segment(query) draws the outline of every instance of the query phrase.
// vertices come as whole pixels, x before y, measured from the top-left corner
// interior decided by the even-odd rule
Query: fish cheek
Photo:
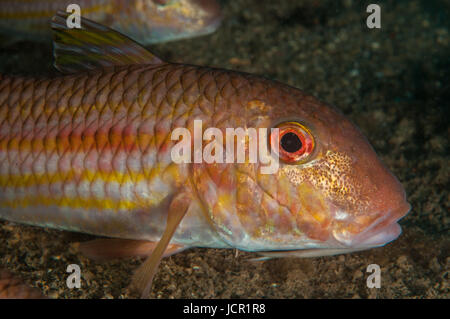
[[[335,151],[328,150],[321,154],[311,162],[304,165],[287,165],[283,167],[282,172],[289,180],[291,184],[296,190],[297,204],[291,208],[295,215],[297,225],[300,231],[304,232],[309,238],[324,241],[329,239],[334,227],[338,224],[347,224],[352,219],[352,215],[359,211],[358,207],[360,196],[358,195],[360,191],[352,176],[351,158],[342,153]],[[342,221],[336,220],[338,212],[343,216],[349,216]]]
[[[341,151],[333,150],[328,150],[317,162],[301,170],[301,173],[286,169],[286,173],[291,179],[292,183],[297,184],[300,201],[303,205],[299,222],[299,227],[306,227],[306,231],[314,235],[325,236],[325,228],[334,237],[343,235],[353,236],[361,232],[379,216],[373,213],[370,200],[361,181],[360,171],[356,169],[352,157]],[[314,218],[321,226],[314,228],[315,223]],[[308,187],[304,188],[303,183]]]
[[[289,234],[292,230],[292,216],[285,207],[279,205],[273,192],[265,192],[260,186],[255,175],[256,169],[250,164],[230,164],[215,168],[211,165],[195,166],[194,182],[205,206],[208,219],[212,226],[226,243],[230,246],[245,250],[260,250],[269,242],[273,245],[283,245],[277,239],[280,234]],[[273,188],[276,183],[276,176],[268,175]]]
[[[303,183],[297,187],[298,193],[298,208],[296,209],[297,213],[295,215],[297,227],[308,237],[315,240],[326,241],[330,235],[330,227],[332,219],[332,211],[330,205],[326,201],[322,194],[308,183]]]

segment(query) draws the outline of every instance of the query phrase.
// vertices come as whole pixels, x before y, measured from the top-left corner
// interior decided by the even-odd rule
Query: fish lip
[[[399,237],[401,233],[401,227],[397,222],[407,214],[410,210],[412,205],[405,201],[397,207],[375,221],[362,232],[358,234],[349,240],[342,240],[335,238],[346,247],[361,248],[371,248],[383,246]]]

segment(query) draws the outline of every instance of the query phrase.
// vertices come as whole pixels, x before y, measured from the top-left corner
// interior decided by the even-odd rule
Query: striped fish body
[[[18,222],[120,238],[151,242],[147,247],[151,254],[134,275],[132,283],[146,297],[162,256],[192,246],[228,248],[262,252],[267,256],[279,257],[286,256],[312,257],[352,252],[384,245],[398,237],[401,231],[397,221],[410,210],[402,186],[382,163],[359,130],[337,110],[298,89],[259,77],[232,71],[169,63],[163,61],[136,43],[111,29],[83,18],[82,29],[67,29],[67,14],[59,12],[53,19],[55,66],[67,75],[53,79],[0,78],[0,217]],[[187,162],[175,162],[172,152],[179,143],[173,135],[176,128],[185,129],[187,145],[194,148]],[[249,140],[256,141],[260,156],[262,146],[271,148],[271,153],[251,162],[248,156],[253,148]],[[262,158],[278,163],[273,171],[264,173]],[[117,245],[117,241],[90,245],[90,251]],[[128,241],[119,252],[138,246],[135,241]],[[228,154],[230,144],[233,148],[231,161],[224,161],[223,151]],[[228,137],[228,129],[240,129],[245,133]],[[205,151],[213,156],[213,160],[206,160]],[[237,144],[243,145],[240,159]],[[196,130],[196,119],[203,124]],[[252,129],[258,133],[246,135]]]
[[[172,163],[170,151],[173,145],[170,134],[174,127],[190,127],[194,118],[203,119],[205,127],[221,119],[221,125],[231,126],[232,119],[227,119],[226,114],[240,113],[233,101],[233,97],[221,96],[221,92],[233,89],[233,81],[244,81],[245,77],[211,69],[171,64],[155,66],[115,67],[96,72],[65,76],[53,79],[41,79],[1,77],[0,86],[0,216],[11,221],[107,236],[155,241],[161,235],[167,216],[167,206],[174,194],[182,188],[191,187],[192,169],[187,165]],[[206,220],[199,201],[195,200],[173,239],[175,244],[224,247]],[[195,187],[188,192],[196,193]]]
[[[71,0],[0,0],[0,32],[29,40],[39,40],[44,41],[50,38],[51,33],[50,22],[51,17],[59,10],[66,11],[69,5],[76,3],[80,7],[82,17],[92,19],[117,30],[142,43],[156,43],[198,36],[214,32],[220,24],[221,18],[220,8],[215,0],[178,0],[174,1],[154,0],[81,0],[75,2]]]

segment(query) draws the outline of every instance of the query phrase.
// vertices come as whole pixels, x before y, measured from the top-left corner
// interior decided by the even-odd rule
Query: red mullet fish
[[[66,11],[69,5],[78,4],[82,16],[96,21],[123,33],[135,40],[145,44],[163,42],[205,35],[214,32],[218,27],[222,19],[220,7],[216,0],[80,0],[76,1],[70,0],[0,0],[0,32],[20,38],[35,40],[51,39],[51,31],[50,27],[51,17],[59,10]]]
[[[309,257],[339,254],[382,246],[398,237],[401,231],[397,221],[410,211],[402,186],[377,157],[373,149],[357,128],[335,108],[298,89],[254,75],[221,69],[165,62],[135,42],[115,31],[86,19],[82,19],[81,29],[68,29],[66,25],[67,14],[59,12],[53,19],[55,67],[67,75],[49,79],[0,76],[0,218],[15,222],[111,237],[81,244],[79,248],[88,255],[104,258],[130,256],[149,256],[133,277],[132,286],[147,296],[161,257],[192,247],[230,248],[258,252],[267,258],[288,256]],[[272,151],[267,156],[278,163],[277,169],[269,173],[262,172],[268,161],[250,162],[249,132],[257,132],[258,147],[266,147]],[[244,144],[245,160],[221,161],[221,149],[231,145],[235,149]],[[173,152],[182,141],[195,150],[179,162],[174,161]],[[194,160],[199,146],[204,156],[210,154],[216,161]],[[222,140],[230,128],[242,128],[229,141]],[[173,133],[177,129],[184,133],[174,138]],[[200,134],[200,143],[194,139]]]

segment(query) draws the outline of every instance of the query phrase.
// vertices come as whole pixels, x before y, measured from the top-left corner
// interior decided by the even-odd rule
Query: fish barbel
[[[397,221],[410,211],[402,186],[382,163],[360,131],[336,109],[295,88],[257,76],[233,71],[165,62],[131,40],[108,28],[86,19],[82,19],[82,29],[66,29],[67,14],[60,12],[53,20],[55,66],[67,75],[49,79],[0,76],[0,217],[10,221],[110,237],[82,245],[87,254],[108,256],[149,255],[134,277],[133,284],[146,296],[161,257],[191,247],[233,248],[258,252],[269,258],[288,256],[310,257],[338,254],[381,246],[395,239],[401,231]],[[195,120],[203,123],[201,134],[213,127],[224,133],[228,128],[277,128],[262,143],[276,150],[279,169],[269,174],[263,174],[261,162],[174,162],[171,151],[180,142],[171,135],[176,128],[183,128],[192,133],[187,144],[195,134]],[[237,135],[232,144],[247,141],[247,137]]]
[[[0,32],[31,40],[45,40],[51,38],[50,19],[59,9],[65,11],[69,4],[75,3],[80,6],[82,16],[99,22],[121,32],[135,40],[145,44],[163,42],[204,35],[214,32],[220,24],[222,18],[219,4],[214,0],[80,0],[76,1],[70,0],[0,0]]]

